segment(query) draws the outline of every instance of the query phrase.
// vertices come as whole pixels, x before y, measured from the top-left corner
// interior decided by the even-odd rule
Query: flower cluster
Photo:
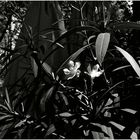
[[[65,75],[67,80],[74,78],[75,76],[78,77],[80,76],[81,71],[79,69],[81,65],[81,63],[79,62],[73,62],[71,59],[68,64],[69,68],[64,68],[63,71]],[[92,67],[94,68],[91,68],[91,65],[88,65],[87,70],[88,71],[83,73],[90,75],[88,76],[92,77],[90,78],[93,79],[100,76],[104,71],[105,70],[101,70],[99,64],[97,64]]]

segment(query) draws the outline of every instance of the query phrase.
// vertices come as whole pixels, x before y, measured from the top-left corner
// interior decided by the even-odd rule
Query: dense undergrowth
[[[65,23],[67,31],[54,40],[49,47],[54,47],[52,51],[45,55],[42,60],[39,56],[39,49],[34,47],[34,40],[32,32],[32,27],[25,25],[28,36],[23,36],[22,40],[25,43],[13,49],[8,46],[0,48],[4,51],[1,55],[2,63],[1,74],[4,80],[5,75],[8,73],[8,66],[11,65],[16,58],[20,57],[27,60],[29,66],[27,67],[25,72],[21,78],[13,85],[10,88],[5,85],[1,87],[0,114],[0,138],[37,138],[70,139],[75,138],[82,139],[91,138],[96,139],[109,138],[113,139],[122,138],[140,138],[139,130],[140,126],[139,122],[140,114],[139,105],[140,75],[140,66],[139,62],[140,58],[135,49],[133,41],[134,36],[133,32],[136,30],[140,30],[140,24],[128,20],[129,16],[124,14],[124,10],[128,15],[130,12],[127,3],[117,2],[119,3],[103,2],[98,2],[70,2],[60,3],[64,14]],[[67,59],[55,70],[47,63],[48,58],[52,56],[55,51],[68,47],[67,39],[71,38],[72,36],[79,37],[81,41],[77,50],[71,53]],[[81,19],[78,19],[78,25],[74,27],[71,27],[69,22],[73,13],[71,9],[75,9],[78,14],[80,15]],[[94,19],[88,19],[87,12],[88,6],[92,4],[93,8],[92,11]],[[47,40],[47,34],[41,34],[42,40]],[[27,50],[22,53],[20,48]],[[76,47],[71,42],[71,46]],[[21,24],[25,24],[23,20]]]

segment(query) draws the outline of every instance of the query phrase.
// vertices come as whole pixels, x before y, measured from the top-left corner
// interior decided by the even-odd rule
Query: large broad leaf
[[[135,22],[125,22],[121,23],[118,23],[113,25],[114,28],[119,29],[133,29],[140,30],[140,24],[139,24]]]
[[[140,77],[140,68],[138,64],[132,56],[127,52],[121,48],[120,47],[116,47],[119,52],[124,56],[131,65],[139,77]]]
[[[106,54],[110,40],[110,34],[108,33],[100,33],[97,38],[96,40],[95,47],[96,55],[97,59],[100,64],[102,63]]]

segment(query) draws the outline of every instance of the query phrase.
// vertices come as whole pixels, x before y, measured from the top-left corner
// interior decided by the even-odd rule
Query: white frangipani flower
[[[86,72],[90,77],[91,75],[92,80],[93,79],[100,76],[104,71],[105,70],[101,70],[98,68],[100,68],[99,64],[96,64],[96,66],[95,64],[91,70],[91,65],[88,66],[87,69],[88,72]]]
[[[69,68],[67,68],[63,69],[64,74],[66,75],[66,79],[69,79],[67,80],[74,78],[75,76],[79,77],[80,73],[80,70],[79,69],[81,64],[79,63],[81,62],[76,62],[74,63],[71,59],[68,64]]]

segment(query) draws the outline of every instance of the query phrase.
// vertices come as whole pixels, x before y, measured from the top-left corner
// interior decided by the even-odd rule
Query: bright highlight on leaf
[[[103,61],[107,51],[110,40],[110,34],[108,33],[100,33],[97,38],[96,41],[95,46],[96,56],[99,63],[102,64]]]
[[[132,56],[127,52],[121,48],[116,46],[117,50],[124,56],[131,65],[139,77],[140,77],[140,68],[138,64]]]

